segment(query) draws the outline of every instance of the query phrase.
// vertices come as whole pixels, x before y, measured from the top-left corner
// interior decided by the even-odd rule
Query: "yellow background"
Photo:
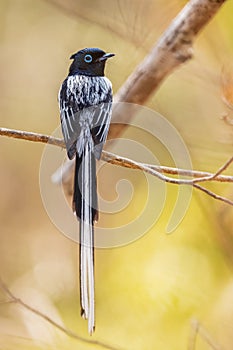
[[[193,320],[199,321],[214,344],[219,344],[225,349],[232,349],[233,339],[233,238],[233,212],[231,207],[195,190],[187,214],[176,230],[170,236],[164,232],[178,191],[175,185],[168,185],[166,202],[161,216],[146,235],[131,244],[111,249],[97,249],[96,254],[96,331],[90,340],[99,340],[120,349],[139,350],[184,350],[189,348],[193,330]],[[114,59],[109,60],[106,72],[113,84],[114,93],[118,90],[132,71],[148,52],[186,2],[175,0],[79,1],[0,0],[0,110],[0,125],[4,127],[50,134],[60,125],[57,95],[61,83],[65,77],[70,63],[69,56],[81,48],[94,46],[117,54]],[[87,324],[79,315],[77,245],[57,230],[47,215],[40,196],[39,180],[40,162],[45,145],[0,137],[0,187],[1,191],[0,210],[0,268],[2,277],[15,294],[59,323],[88,339]],[[223,102],[222,94],[232,103],[233,75],[233,2],[229,1],[201,33],[194,44],[194,58],[174,72],[162,85],[146,105],[160,113],[172,123],[186,142],[195,169],[215,172],[232,155],[233,135],[233,126],[222,119],[224,115],[233,120],[232,110]],[[102,348],[71,339],[40,318],[17,305],[1,303],[0,308],[0,348],[7,349],[85,349]],[[132,202],[119,218],[123,223],[137,215],[144,201],[145,187],[144,175],[138,171],[123,169],[108,165],[98,189],[110,199],[116,198],[115,185],[121,179],[130,176],[134,185]],[[154,147],[153,139],[139,140],[151,148],[162,165],[173,165],[168,155],[159,148]],[[209,189],[229,198],[233,198],[232,185],[211,183]],[[117,216],[106,215],[100,222],[108,227],[119,225]],[[204,350],[210,348],[203,336],[198,336],[196,350]],[[1,301],[7,301],[6,295],[1,291]],[[155,194],[158,181],[154,180]],[[135,138],[132,130],[127,133]],[[226,173],[232,174],[232,166]]]

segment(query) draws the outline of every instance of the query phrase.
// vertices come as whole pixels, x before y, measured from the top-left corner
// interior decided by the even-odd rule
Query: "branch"
[[[136,162],[127,158],[113,154],[104,150],[101,159],[111,164],[122,166],[128,168],[142,170],[153,175],[157,173],[164,173],[172,175],[179,175],[192,177],[196,179],[190,180],[176,180],[172,178],[160,177],[164,181],[173,183],[178,184],[193,184],[197,182],[208,181],[213,180],[211,181],[226,182],[233,182],[233,176],[227,175],[223,175],[214,173],[214,174],[207,172],[194,170],[182,169],[172,167],[162,166],[147,164]],[[224,171],[226,168],[225,163],[224,165]],[[231,157],[231,163],[233,160]],[[229,161],[226,162],[229,163]]]
[[[17,130],[4,128],[0,128],[0,135],[19,139],[23,139],[29,141],[44,143],[48,143],[52,145],[61,146],[59,147],[65,148],[65,145],[63,140],[57,138],[51,137],[47,135],[36,133],[24,131]]]
[[[194,186],[195,188],[201,190],[199,191],[203,191],[203,192],[217,200],[219,200],[225,202],[225,203],[233,206],[233,201],[230,200],[226,198],[216,194],[213,192],[199,185],[195,184],[193,184],[193,188]]]
[[[213,180],[217,178],[218,178],[218,176],[228,168],[233,161],[233,156],[224,164],[223,164],[215,174],[211,174],[203,177],[202,179],[197,179],[193,181],[195,182],[200,182]]]
[[[10,299],[8,302],[16,303],[17,304],[28,310],[39,317],[51,324],[62,332],[66,334],[68,336],[79,341],[86,343],[90,345],[100,346],[100,347],[111,350],[119,350],[119,349],[107,344],[100,341],[90,340],[80,336],[71,330],[68,329],[60,325],[53,320],[48,316],[40,311],[29,305],[19,298],[14,295],[0,277],[0,287],[6,294]]]
[[[192,320],[191,325],[191,331],[190,338],[188,346],[188,350],[195,350],[196,348],[196,344],[197,336],[200,335],[200,336],[212,349],[217,350],[221,350],[220,346],[216,343],[208,333],[206,329],[202,326],[198,320]]]
[[[167,182],[170,182],[176,184],[192,184],[197,182],[206,181],[212,180],[220,182],[233,182],[233,176],[227,175],[220,175],[229,165],[233,161],[233,157],[225,164],[220,169],[217,173],[212,173],[201,171],[184,169],[180,169],[172,167],[162,166],[140,163],[124,157],[116,155],[107,151],[103,151],[101,158],[102,160],[111,164],[120,166],[132,169],[141,170],[156,176]],[[65,142],[61,139],[42,134],[30,132],[11,129],[3,128],[0,127],[0,135],[35,142],[46,143],[63,148],[65,148]],[[160,178],[160,173],[163,173],[173,175],[179,175],[192,177],[197,179],[190,180],[179,180],[171,178],[164,177]]]
[[[190,0],[187,4],[174,20],[155,45],[151,51],[134,71],[120,89],[115,96],[115,102],[126,102],[134,104],[144,104],[150,98],[151,94],[155,92],[166,77],[182,64],[193,57],[193,52],[192,48],[195,38],[204,27],[214,16],[226,0]],[[129,124],[134,114],[134,109],[127,110],[127,114],[123,114],[121,109],[125,107],[119,105],[113,111],[113,121],[118,120],[119,115],[126,115],[125,124]],[[108,138],[117,138],[126,126],[117,127],[110,127]]]
[[[199,325],[200,325],[198,321],[196,320],[192,320],[191,325],[191,329],[189,339],[188,346],[188,350],[195,350],[196,346],[197,337],[199,329]]]
[[[196,171],[184,169],[146,164],[137,162],[133,160],[113,154],[109,152],[103,151],[102,154],[101,159],[111,164],[133,169],[141,170],[154,176],[161,180],[172,184],[183,185],[190,185],[199,190],[204,192],[215,199],[220,200],[228,204],[233,205],[233,201],[218,195],[211,191],[197,184],[197,182],[217,181],[220,182],[233,182],[233,176],[220,174],[233,162],[233,156],[214,174],[207,172]],[[4,128],[0,128],[0,135],[36,142],[49,143],[49,144],[65,148],[65,145],[63,140],[46,135],[23,131],[8,129]],[[69,182],[69,175],[71,172],[72,162],[68,162],[65,171],[60,179],[60,173],[59,169],[53,176],[54,183],[61,183],[65,178],[65,182]],[[164,173],[174,175],[180,175],[192,177],[192,179],[177,179],[163,175]]]

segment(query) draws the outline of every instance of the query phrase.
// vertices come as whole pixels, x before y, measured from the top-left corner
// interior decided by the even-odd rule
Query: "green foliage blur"
[[[166,234],[166,227],[176,199],[177,189],[174,185],[167,185],[166,202],[159,218],[145,235],[130,244],[120,247],[96,250],[96,331],[90,340],[99,340],[124,350],[186,350],[191,343],[193,319],[201,323],[214,344],[219,344],[225,349],[233,349],[233,211],[231,207],[194,190],[188,210],[181,223],[171,235]],[[141,61],[186,2],[182,0],[109,0],[52,0],[0,0],[0,43],[1,47],[0,64],[1,69],[0,89],[1,127],[51,134],[60,125],[57,95],[60,85],[67,73],[71,54],[84,47],[98,47],[117,54],[107,65],[107,76],[112,80],[114,93],[120,88],[128,76]],[[80,317],[78,287],[78,251],[76,243],[61,234],[49,218],[41,200],[39,182],[40,162],[45,145],[0,137],[0,186],[1,190],[0,213],[0,274],[15,294],[27,303],[48,315],[57,322],[89,339],[86,322]],[[233,71],[233,2],[229,0],[194,42],[194,58],[171,74],[146,105],[161,114],[176,128],[184,140],[190,153],[194,169],[214,172],[231,157],[233,146],[233,114],[230,101]],[[87,349],[102,348],[71,339],[43,320],[16,304],[0,303],[0,349]],[[145,180],[142,172],[106,165],[106,173],[100,176],[99,191],[111,201],[117,198],[116,184],[123,178],[129,177],[134,185],[132,199],[127,209],[118,216],[104,214],[99,221],[108,228],[111,236],[111,228],[139,215],[145,201]],[[142,137],[140,141],[150,147],[162,165],[174,165],[168,155],[150,141]],[[207,188],[233,200],[232,185],[210,183]],[[203,336],[198,336],[195,350],[206,350],[210,348]],[[152,178],[155,204],[158,181]],[[8,301],[4,292],[0,290],[0,302]],[[129,137],[135,138],[134,129],[127,131]],[[128,155],[122,147],[121,155]],[[232,174],[232,167],[225,173]],[[225,103],[222,96],[229,100]]]

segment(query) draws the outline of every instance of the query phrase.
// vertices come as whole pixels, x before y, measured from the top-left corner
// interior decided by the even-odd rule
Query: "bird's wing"
[[[80,121],[79,123],[80,118],[81,106],[79,102],[79,91],[72,92],[67,85],[67,80],[65,80],[62,85],[58,96],[59,100],[60,110],[61,125],[68,156],[71,160],[74,156],[76,151],[76,142],[80,134],[81,130]]]
[[[96,93],[95,89],[89,90],[89,96],[86,96],[83,92],[82,87],[77,83],[77,79],[75,79],[71,89],[67,82],[67,78],[62,85],[59,94],[59,98],[61,121],[62,130],[66,146],[68,156],[71,160],[74,156],[76,151],[81,155],[84,147],[85,141],[89,137],[88,133],[90,132],[93,140],[95,157],[99,160],[105,142],[107,138],[110,123],[112,106],[112,95],[111,84],[107,78],[101,80],[102,84],[96,85],[98,88],[99,101],[96,97]],[[91,86],[95,87],[95,83]]]
[[[94,153],[96,158],[100,160],[102,150],[105,142],[106,142],[107,137],[110,124],[112,108],[112,99],[110,95],[109,98],[105,99],[109,102],[102,103],[95,107],[95,111],[93,117],[92,127],[91,132],[94,143]]]

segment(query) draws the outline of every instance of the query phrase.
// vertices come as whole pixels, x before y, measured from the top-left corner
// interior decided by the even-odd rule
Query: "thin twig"
[[[233,161],[233,155],[224,165],[220,167],[218,171],[217,171],[212,179],[216,178],[216,177],[225,171],[230,165]]]
[[[78,335],[78,334],[69,329],[66,328],[60,325],[53,320],[48,316],[40,311],[29,305],[19,298],[14,295],[0,277],[0,286],[7,296],[11,298],[12,302],[14,302],[18,304],[24,308],[48,322],[65,334],[68,336],[73,338],[77,340],[88,344],[91,345],[99,346],[106,349],[113,350],[119,350],[119,348],[114,347],[103,342],[95,340],[90,340]]]
[[[191,329],[189,341],[188,346],[188,350],[195,350],[196,346],[197,337],[199,328],[199,321],[195,320],[192,320],[191,325]]]
[[[197,184],[193,184],[193,188],[194,186],[195,188],[200,190],[200,191],[204,192],[208,195],[212,197],[217,200],[221,200],[219,201],[225,202],[225,203],[230,205],[233,206],[233,201],[230,200],[226,198],[216,194],[213,192]]]
[[[4,301],[0,301],[0,305],[9,304],[15,303],[15,301],[13,300],[6,300]]]
[[[162,166],[150,165],[151,168],[156,170],[162,172],[173,175],[179,175],[191,177],[196,178],[200,178],[209,177],[214,175],[216,175],[209,172],[195,170],[181,169],[170,167]],[[212,181],[225,182],[233,182],[233,176],[227,175],[219,175],[212,178]]]
[[[222,350],[222,346],[221,348],[220,345],[215,342],[205,328],[201,325],[199,325],[198,331],[200,335],[200,336],[212,349],[217,350]]]
[[[202,326],[198,320],[192,320],[191,325],[191,333],[189,342],[188,346],[188,350],[195,350],[196,348],[196,343],[198,334],[212,349],[217,350],[222,350],[222,347],[215,342],[217,341],[214,341],[203,325]]]
[[[215,174],[211,174],[208,176],[204,177],[201,179],[196,179],[192,182],[201,182],[213,180],[215,179],[228,168],[233,161],[233,155],[228,161],[219,168]]]
[[[19,139],[23,139],[29,141],[45,143],[49,143],[49,144],[58,146],[64,148],[65,148],[65,145],[63,140],[46,135],[32,132],[23,131],[11,129],[4,128],[0,128],[0,135]]]
[[[191,183],[200,182],[204,180],[206,182],[210,180],[221,182],[233,182],[233,176],[227,175],[220,175],[220,174],[216,176],[216,173],[212,173],[201,171],[186,169],[182,169],[171,167],[154,165],[137,162],[131,160],[127,158],[120,156],[114,154],[109,152],[103,151],[102,157],[101,159],[111,164],[117,165],[129,168],[134,169],[142,170],[146,172],[150,172],[154,170],[160,173],[164,173],[172,175],[177,175],[188,176],[196,179],[191,180]],[[185,182],[184,183],[182,179],[178,184],[182,184],[189,183],[189,181]],[[224,163],[224,165],[224,171],[226,168]],[[226,162],[229,163],[229,161]],[[178,182],[173,182],[176,183]]]

